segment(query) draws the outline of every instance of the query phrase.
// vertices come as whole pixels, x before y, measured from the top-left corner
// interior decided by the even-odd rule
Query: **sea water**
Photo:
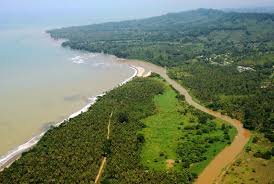
[[[24,143],[40,133],[48,127],[61,121],[90,102],[90,97],[95,96],[113,88],[134,74],[134,70],[126,65],[118,64],[115,57],[102,54],[96,54],[72,50],[68,48],[62,48],[60,41],[56,41],[50,38],[45,32],[47,28],[43,27],[31,26],[18,27],[10,26],[0,26],[0,158],[9,151]]]

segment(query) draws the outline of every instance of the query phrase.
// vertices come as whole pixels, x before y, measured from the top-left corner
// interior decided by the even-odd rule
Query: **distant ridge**
[[[229,8],[223,9],[223,11],[228,12],[232,12],[247,13],[274,13],[274,6],[272,7],[264,7],[248,8]]]

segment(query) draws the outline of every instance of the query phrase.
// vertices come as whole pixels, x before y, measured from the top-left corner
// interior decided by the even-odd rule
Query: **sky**
[[[37,21],[63,21],[65,17],[69,17],[63,24],[75,24],[76,22],[80,24],[87,23],[98,23],[108,21],[113,21],[129,19],[135,19],[160,15],[171,12],[176,12],[193,9],[202,8],[212,8],[216,9],[231,8],[259,7],[274,6],[274,0],[0,0],[0,20],[8,22],[14,21],[16,20],[23,21],[30,18]]]

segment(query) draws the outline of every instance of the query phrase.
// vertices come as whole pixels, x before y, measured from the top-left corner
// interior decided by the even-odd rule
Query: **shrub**
[[[129,120],[128,114],[125,112],[120,112],[118,115],[118,121],[121,123],[127,123]]]
[[[230,136],[228,134],[224,134],[224,139],[226,140],[230,140]]]
[[[245,150],[247,153],[251,151],[251,147],[249,146],[248,145],[245,149]]]
[[[164,152],[160,152],[159,156],[160,154],[160,158],[161,157],[165,156],[165,153]]]
[[[270,151],[260,152],[262,151],[258,151],[253,155],[258,158],[262,158],[267,160],[271,159],[271,155],[272,156]]]
[[[103,154],[103,156],[107,156],[107,155],[111,154],[111,140],[106,140],[103,144],[102,148]]]
[[[145,138],[143,134],[142,133],[138,133],[137,136],[137,141],[140,143],[144,143],[145,142]]]
[[[259,139],[257,136],[254,136],[252,140],[252,143],[257,143]]]
[[[271,159],[272,155],[270,151],[267,151],[263,153],[262,156],[263,159],[267,159],[267,160]]]

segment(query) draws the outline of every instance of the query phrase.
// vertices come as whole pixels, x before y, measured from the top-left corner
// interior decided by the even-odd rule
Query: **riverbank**
[[[244,129],[242,125],[239,121],[206,108],[194,101],[185,88],[183,87],[175,81],[169,78],[166,72],[166,69],[156,65],[142,61],[132,60],[118,59],[118,62],[129,65],[129,66],[134,68],[136,72],[133,76],[124,82],[119,85],[124,84],[136,76],[142,77],[148,75],[152,72],[159,74],[162,77],[171,85],[182,95],[185,96],[186,102],[197,109],[202,111],[215,117],[223,120],[235,127],[237,129],[238,133],[233,142],[218,154],[210,163],[204,170],[200,175],[196,181],[196,183],[213,183],[221,174],[224,168],[231,164],[237,156],[243,149],[245,145],[248,141],[250,137],[250,132]],[[74,117],[78,115],[83,111],[74,114]]]
[[[237,134],[235,138],[232,143],[220,152],[209,164],[203,171],[195,182],[196,184],[213,183],[216,181],[219,181],[224,169],[228,166],[232,164],[233,162],[242,151],[249,140],[251,135],[249,131],[245,129],[240,121],[233,119],[228,116],[224,115],[220,113],[207,108],[199,104],[195,101],[193,99],[185,88],[172,79],[170,79],[166,72],[166,69],[156,65],[149,63],[141,61],[135,60],[129,61],[121,61],[125,63],[129,62],[134,65],[144,68],[148,71],[151,71],[158,74],[162,77],[171,85],[182,95],[184,96],[187,103],[192,106],[199,110],[225,121],[237,129]]]
[[[48,130],[49,129],[42,131],[41,133],[36,136],[35,136],[25,143],[8,152],[8,153],[0,158],[0,171],[1,171],[5,168],[10,166],[13,162],[20,158],[21,154],[29,150],[34,146],[35,146]],[[89,98],[89,102],[81,109],[80,110],[73,113],[67,118],[60,122],[54,125],[54,127],[58,127],[59,126],[63,123],[68,120],[76,117],[82,113],[86,112],[92,105],[96,102],[97,98],[102,96],[106,93],[103,93],[96,96]],[[145,73],[145,69],[139,66],[135,66],[130,64],[129,67],[133,69],[134,69],[134,74],[130,77],[122,82],[118,86],[125,84],[131,80],[135,77],[144,77],[149,75],[149,73]]]

